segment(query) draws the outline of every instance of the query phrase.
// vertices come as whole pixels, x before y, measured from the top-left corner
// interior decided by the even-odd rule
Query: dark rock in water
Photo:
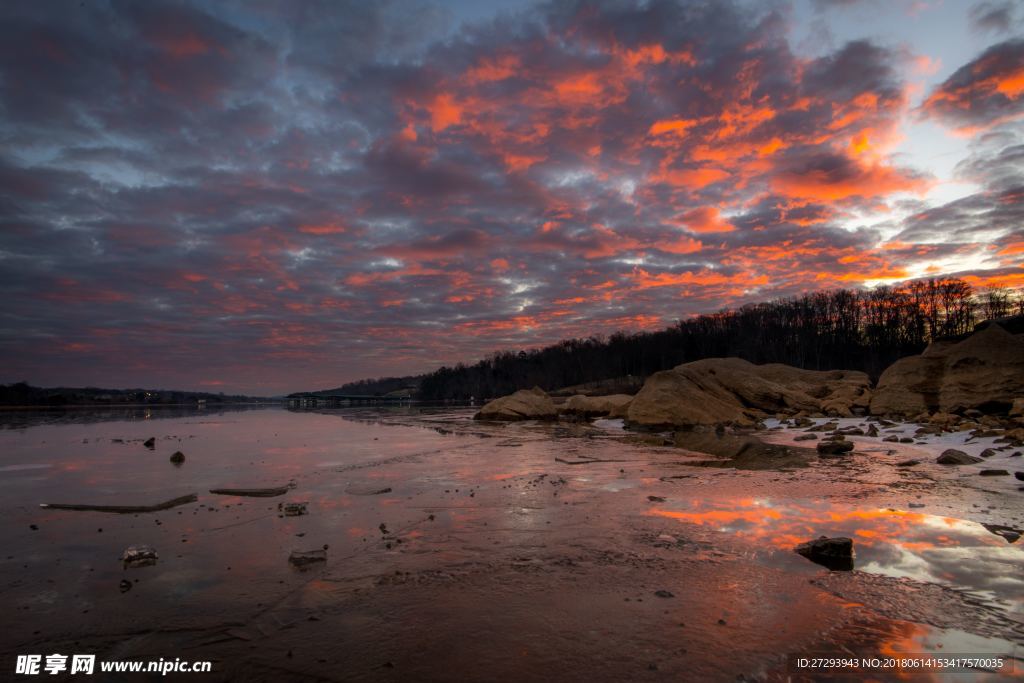
[[[151,546],[145,545],[137,545],[128,547],[123,553],[121,559],[125,566],[133,568],[147,566],[155,564],[158,558],[157,552]]]
[[[853,569],[853,562],[854,556],[852,539],[845,537],[838,537],[830,538],[823,536],[818,539],[806,542],[797,546],[794,551],[816,563],[835,571],[849,571]]]
[[[152,451],[155,447],[155,437],[151,437],[146,440],[143,443],[144,446]]]
[[[818,437],[812,433],[802,434],[795,437],[793,441],[804,441],[817,440]]]
[[[977,463],[983,460],[977,457],[968,455],[962,451],[955,449],[947,449],[936,460],[937,464],[950,465],[964,465]]]
[[[297,567],[304,567],[319,562],[325,562],[327,558],[326,550],[321,549],[306,551],[291,551],[289,558],[289,562]]]
[[[980,476],[1009,476],[1010,473],[1004,469],[982,469],[979,473]]]
[[[908,437],[902,437],[898,439],[900,443],[913,443],[915,439]]]
[[[914,459],[909,459],[896,463],[896,467],[910,467],[915,466],[920,464],[922,461]]]
[[[1018,471],[1014,473],[1014,475],[1016,479],[1024,481],[1024,472],[1022,472]]]
[[[291,502],[287,503],[279,503],[278,508],[283,514],[285,516],[299,516],[308,514],[308,502]]]
[[[900,441],[900,437],[895,435],[891,435],[883,438],[883,442],[898,442]]]
[[[650,502],[665,502],[666,499],[663,497],[651,495],[647,497]]]
[[[177,451],[170,456],[170,462],[177,465],[181,464],[186,460],[184,455],[181,451]]]
[[[876,425],[872,424],[868,428],[866,432],[866,436],[873,437],[877,437],[879,433]]]
[[[662,598],[673,598],[674,594],[667,590],[662,589],[655,592],[655,596]]]
[[[132,589],[133,584],[126,579],[122,579],[119,584],[119,589],[121,593],[125,593]]]
[[[821,457],[835,457],[843,455],[850,452],[854,449],[854,443],[845,441],[822,441],[817,444],[817,451]]]
[[[996,450],[992,448],[985,448],[979,455],[983,458],[989,458],[997,454]]]
[[[991,524],[982,524],[983,527],[990,532],[1003,538],[1010,544],[1015,543],[1024,533],[1024,531],[1007,526]]]

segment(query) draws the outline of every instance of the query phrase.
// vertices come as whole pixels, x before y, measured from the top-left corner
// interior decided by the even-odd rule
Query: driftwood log
[[[91,511],[117,513],[143,513],[160,511],[198,501],[197,494],[189,494],[153,505],[100,505],[78,504],[46,503],[40,504],[40,508],[82,511]]]

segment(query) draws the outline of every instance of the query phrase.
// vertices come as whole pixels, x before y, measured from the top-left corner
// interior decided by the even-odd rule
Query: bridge
[[[375,404],[384,403],[389,404],[410,403],[413,399],[409,396],[383,396],[352,394],[320,394],[302,393],[289,395],[287,399],[288,407],[305,409],[314,408],[334,408],[346,405],[365,404]]]

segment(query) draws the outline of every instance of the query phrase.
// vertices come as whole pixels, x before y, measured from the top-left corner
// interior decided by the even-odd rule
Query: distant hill
[[[23,382],[0,386],[0,406],[47,406],[51,407],[92,405],[167,405],[197,403],[203,402],[209,405],[252,402],[270,400],[264,398],[218,393],[141,389],[111,389],[91,387],[76,388],[62,387],[47,388],[35,387]]]

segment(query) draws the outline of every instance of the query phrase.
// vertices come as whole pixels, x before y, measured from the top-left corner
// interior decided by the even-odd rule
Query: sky
[[[0,4],[0,382],[26,381],[38,385],[174,388],[270,395],[335,386],[359,378],[419,373],[505,349],[532,348],[570,337],[662,328],[688,316],[826,288],[879,286],[918,277],[956,275],[976,286],[1024,286],[1024,3],[1000,0],[584,1],[463,0],[143,2],[83,0],[46,2],[13,1]]]

